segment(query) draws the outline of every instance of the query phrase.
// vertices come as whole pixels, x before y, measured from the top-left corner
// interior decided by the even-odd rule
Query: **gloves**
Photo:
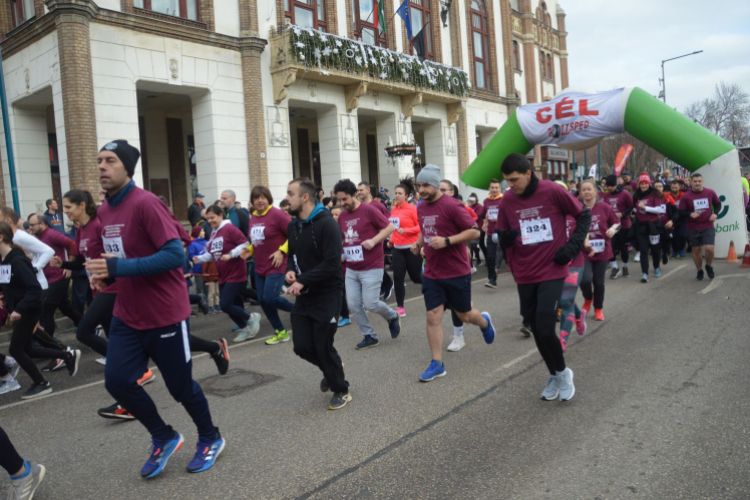
[[[493,242],[499,243],[502,249],[505,250],[513,246],[519,234],[520,234],[518,230],[514,229],[506,230],[494,229],[495,233],[499,236],[496,241],[494,234],[493,237]]]
[[[569,243],[564,246],[559,248],[556,252],[553,258],[554,262],[559,265],[566,265],[572,261],[576,256],[578,252]]]

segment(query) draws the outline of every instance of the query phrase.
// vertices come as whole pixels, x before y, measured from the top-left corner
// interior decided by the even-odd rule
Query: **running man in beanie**
[[[91,276],[92,289],[101,289],[115,279],[119,287],[110,329],[104,385],[117,402],[125,406],[150,432],[153,444],[152,453],[140,472],[143,478],[152,478],[160,474],[172,454],[182,446],[184,437],[163,421],[152,399],[137,382],[147,368],[150,357],[161,371],[170,394],[182,404],[197,426],[199,438],[196,455],[187,468],[188,472],[200,472],[211,468],[226,444],[212,421],[208,403],[199,385],[192,377],[188,319],[191,311],[182,270],[185,260],[181,239],[168,209],[155,195],[137,187],[132,179],[140,152],[122,139],[105,144],[97,157],[100,184],[107,194],[106,201],[99,209],[105,258],[89,260],[85,265]]]

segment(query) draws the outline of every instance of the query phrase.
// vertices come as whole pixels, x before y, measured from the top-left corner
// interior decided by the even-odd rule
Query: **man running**
[[[379,342],[368,316],[368,312],[376,313],[387,321],[392,338],[398,337],[400,330],[399,314],[379,299],[384,270],[383,241],[395,230],[386,215],[371,204],[361,202],[357,196],[357,188],[351,180],[345,179],[336,183],[333,190],[344,210],[339,217],[338,224],[344,236],[344,254],[347,269],[345,283],[348,303],[352,316],[360,327],[363,339],[355,348],[359,350],[377,346]]]
[[[624,190],[622,186],[618,185],[618,181],[616,175],[610,175],[605,178],[605,187],[604,192],[600,195],[601,199],[609,204],[619,219],[621,224],[621,228],[612,239],[611,244],[614,253],[612,259],[610,260],[612,269],[609,279],[617,279],[620,275],[620,270],[617,261],[618,252],[622,260],[622,277],[629,277],[628,263],[629,259],[628,242],[628,234],[632,225],[630,215],[634,209],[632,193]]]
[[[296,179],[288,185],[287,196],[291,215],[296,217],[288,226],[289,257],[286,268],[286,280],[290,285],[285,293],[297,297],[291,315],[294,350],[295,354],[318,367],[325,375],[319,386],[322,392],[333,391],[333,396],[327,408],[334,410],[342,408],[351,400],[349,385],[345,378],[342,360],[333,345],[342,301],[343,280],[341,263],[342,247],[341,231],[331,215],[316,198],[316,187],[309,179]]]
[[[184,437],[163,421],[153,401],[137,381],[146,370],[149,358],[155,362],[171,395],[182,404],[197,426],[199,438],[195,457],[187,466],[188,472],[200,472],[211,468],[226,444],[212,421],[208,403],[198,383],[193,380],[187,321],[191,312],[182,271],[185,259],[179,234],[167,209],[156,196],[136,186],[132,179],[140,152],[122,139],[106,144],[97,156],[100,183],[107,192],[107,201],[99,208],[98,215],[102,225],[102,242],[108,257],[86,261],[86,270],[91,274],[92,288],[100,290],[114,278],[117,282],[118,292],[110,328],[105,373],[105,386],[116,401],[126,407],[148,430],[152,437],[153,447],[151,455],[141,470],[142,478],[152,478],[160,474],[171,455],[183,445]]]
[[[540,180],[532,173],[530,164],[524,155],[512,153],[502,162],[501,171],[510,188],[503,199],[498,216],[497,228],[500,232],[499,239],[501,246],[505,250],[517,285],[523,318],[528,318],[539,351],[550,373],[546,387],[541,396],[542,400],[570,400],[575,394],[572,370],[566,366],[561,344],[555,332],[559,306],[564,280],[568,275],[568,265],[580,252],[591,222],[591,213],[573,198],[564,188],[551,181]],[[566,233],[566,219],[568,215],[576,219],[576,226],[569,240]]]
[[[428,163],[417,176],[417,186],[423,202],[417,207],[418,216],[421,232],[420,238],[412,247],[412,252],[418,254],[423,251],[425,259],[425,270],[423,275],[422,290],[427,311],[427,336],[433,358],[428,368],[420,377],[421,382],[428,382],[446,375],[442,354],[444,336],[442,320],[446,305],[454,310],[461,321],[479,326],[488,345],[494,341],[495,332],[489,314],[473,308],[471,301],[471,267],[466,243],[479,237],[479,228],[460,201],[440,191],[440,168]]]
[[[692,248],[692,256],[697,269],[697,280],[703,280],[704,276],[703,265],[702,248],[705,252],[705,271],[709,279],[714,279],[715,273],[712,265],[714,257],[715,230],[714,223],[721,209],[721,202],[715,191],[704,187],[702,174],[694,173],[691,177],[691,189],[684,194],[679,203],[680,215],[687,220],[686,225],[688,236],[688,241]]]
[[[362,203],[369,204],[384,214],[386,218],[390,220],[390,212],[387,206],[386,206],[379,200],[374,199],[372,195],[372,188],[369,183],[362,181],[357,185],[357,197]],[[384,266],[383,275],[383,279],[381,286],[380,295],[383,301],[388,300],[392,294],[394,289],[394,283]]]
[[[501,262],[498,256],[502,257],[502,253],[498,245],[493,240],[492,236],[496,225],[502,197],[501,190],[501,184],[499,180],[493,178],[490,183],[488,196],[483,203],[485,214],[484,231],[486,235],[486,247],[487,249],[486,260],[488,275],[488,280],[484,287],[493,288],[497,288],[497,269]]]

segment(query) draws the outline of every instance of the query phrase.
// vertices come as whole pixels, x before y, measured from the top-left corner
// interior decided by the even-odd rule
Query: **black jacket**
[[[20,248],[13,248],[2,261],[2,266],[10,266],[10,283],[0,284],[4,295],[7,309],[9,313],[16,311],[20,313],[42,310],[42,290],[30,261]]]
[[[190,205],[188,212],[188,219],[192,228],[200,221],[202,209],[206,207],[204,205],[200,205],[196,203]]]
[[[324,209],[313,214],[311,218],[304,222],[295,217],[288,227],[289,249],[287,271],[295,271],[297,275],[297,281],[304,285],[301,295],[296,300],[297,305],[302,306],[321,301],[326,301],[341,294],[344,286],[341,260],[343,251],[341,230],[329,212]]]

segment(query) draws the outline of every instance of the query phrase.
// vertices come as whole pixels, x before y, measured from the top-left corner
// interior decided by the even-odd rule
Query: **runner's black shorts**
[[[715,244],[715,228],[713,227],[700,230],[692,230],[688,231],[688,241],[692,247],[698,247],[707,245],[711,245],[711,246]]]
[[[468,312],[472,309],[471,300],[471,274],[467,274],[466,276],[446,279],[431,279],[423,276],[422,281],[422,291],[427,311],[432,310],[442,305],[453,310],[458,313],[464,313]]]

